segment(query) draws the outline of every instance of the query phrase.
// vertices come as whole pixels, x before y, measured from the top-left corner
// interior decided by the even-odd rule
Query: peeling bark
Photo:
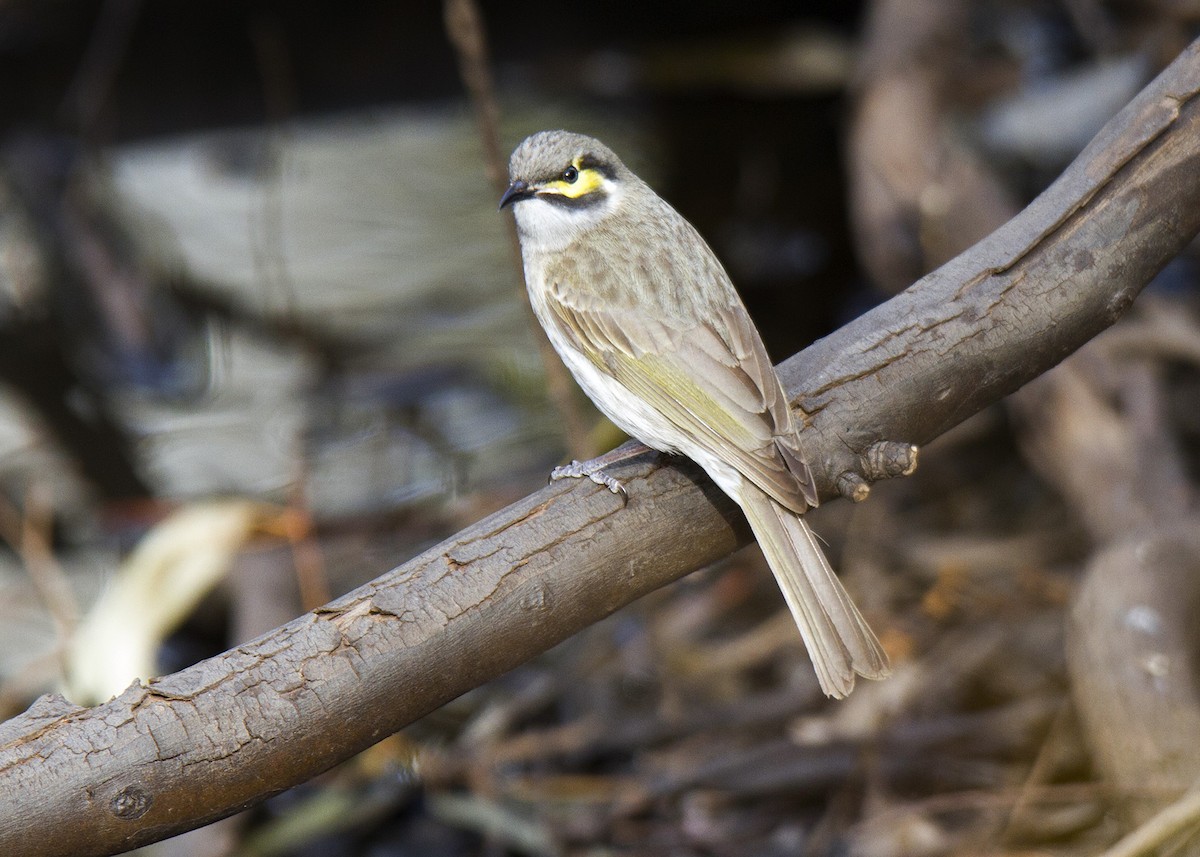
[[[692,466],[648,455],[616,470],[627,483],[629,502],[586,480],[552,485],[477,524],[364,587],[234,650],[85,710],[48,697],[0,728],[0,854],[106,855],[161,839],[227,815],[311,777],[487,679],[502,673],[633,600],[734,550],[749,537],[733,505]],[[784,363],[780,369],[791,398],[812,418],[804,440],[824,496],[843,490],[860,499],[873,477],[912,469],[901,452],[931,439],[1049,368],[1116,319],[1153,275],[1200,230],[1200,43],[1195,43],[1111,123],[1056,183],[1003,228],[905,292]]]

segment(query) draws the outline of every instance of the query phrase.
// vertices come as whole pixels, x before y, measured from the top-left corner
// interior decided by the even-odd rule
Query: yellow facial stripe
[[[541,186],[540,191],[558,194],[568,198],[575,199],[582,197],[601,189],[606,179],[600,171],[589,167],[585,168],[580,167],[577,159],[574,165],[578,171],[578,177],[574,183],[569,183],[560,179],[546,183]]]

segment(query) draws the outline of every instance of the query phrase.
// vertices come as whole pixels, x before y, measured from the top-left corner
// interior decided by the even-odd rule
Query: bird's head
[[[512,205],[524,247],[532,243],[544,250],[565,246],[583,231],[595,225],[618,209],[622,196],[636,180],[611,150],[598,140],[579,134],[558,130],[539,132],[528,137],[513,151],[509,166],[510,183],[500,200],[500,209]]]

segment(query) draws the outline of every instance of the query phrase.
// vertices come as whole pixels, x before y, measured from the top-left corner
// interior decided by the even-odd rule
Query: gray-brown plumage
[[[514,151],[510,163],[510,185],[500,204],[514,206],[531,304],[554,346],[598,408],[627,433],[657,450],[689,456],[743,509],[802,633],[825,693],[841,698],[853,688],[855,674],[878,679],[889,672],[881,647],[833,572],[800,514],[818,501],[792,412],[760,337],[721,264],[694,228],[625,166],[605,145],[589,137],[551,130],[530,136]]]

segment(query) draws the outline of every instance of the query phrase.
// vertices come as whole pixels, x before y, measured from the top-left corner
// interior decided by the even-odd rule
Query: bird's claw
[[[628,499],[628,494],[623,483],[616,478],[606,473],[602,465],[596,467],[593,462],[580,462],[574,459],[570,464],[557,467],[551,472],[550,481],[556,481],[568,478],[581,478],[585,477],[597,484],[605,486],[611,493],[621,495]]]

